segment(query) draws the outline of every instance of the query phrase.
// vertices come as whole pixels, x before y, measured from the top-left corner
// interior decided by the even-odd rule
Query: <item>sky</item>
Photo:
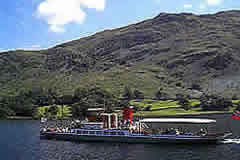
[[[1,1],[0,10],[0,51],[21,49],[30,50],[38,50],[52,47],[58,44],[90,35],[103,30],[116,28],[139,22],[146,19],[152,18],[163,12],[175,13],[190,12],[197,14],[215,13],[221,11],[236,9],[240,9],[240,0],[8,0],[6,1]]]

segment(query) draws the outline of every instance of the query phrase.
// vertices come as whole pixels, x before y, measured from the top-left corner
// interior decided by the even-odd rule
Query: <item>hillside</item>
[[[215,92],[223,94],[230,97],[238,93],[240,77],[240,11],[235,10],[205,15],[196,15],[187,13],[175,14],[162,13],[153,19],[149,19],[139,23],[112,30],[107,30],[88,37],[62,44],[50,49],[39,51],[24,51],[20,50],[0,53],[0,95],[15,94],[23,88],[32,88],[36,86],[40,86],[44,88],[55,88],[58,92],[65,93],[70,93],[79,86],[95,85],[96,84],[108,89],[117,95],[123,90],[124,86],[129,86],[143,91],[148,96],[152,96],[160,87],[172,97],[177,93],[183,93],[193,95],[193,93],[199,93],[199,87],[204,91]],[[196,90],[192,90],[194,85]]]

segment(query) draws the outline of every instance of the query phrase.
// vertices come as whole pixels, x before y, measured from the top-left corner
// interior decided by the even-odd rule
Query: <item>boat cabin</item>
[[[148,128],[157,128],[157,132],[163,133],[178,132],[182,134],[187,134],[200,133],[216,133],[216,120],[210,119],[206,119],[188,118],[148,118],[140,120],[140,123],[144,123],[149,126],[151,126]]]

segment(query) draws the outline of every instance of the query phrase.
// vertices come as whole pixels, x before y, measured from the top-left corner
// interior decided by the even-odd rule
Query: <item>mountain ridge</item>
[[[144,91],[146,95],[151,96],[161,87],[172,97],[179,93],[190,94],[193,92],[206,92],[221,93],[225,96],[232,96],[236,94],[239,87],[240,77],[238,73],[240,73],[240,32],[238,29],[240,26],[240,10],[227,11],[219,12],[215,14],[197,15],[189,13],[172,14],[166,13],[161,13],[156,17],[134,24],[111,30],[106,30],[84,38],[64,43],[48,49],[37,51],[21,51],[23,50],[4,52],[0,53],[0,84],[1,94],[13,94],[17,92],[22,88],[26,88],[30,89],[36,86],[40,86],[46,88],[55,87],[59,92],[70,93],[78,86],[89,86],[97,84],[112,91],[116,94],[123,90],[124,86],[129,86]],[[195,85],[199,85],[201,90],[190,89]]]

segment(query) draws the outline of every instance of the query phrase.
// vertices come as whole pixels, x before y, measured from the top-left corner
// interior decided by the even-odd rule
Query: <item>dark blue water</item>
[[[39,121],[0,121],[0,159],[3,160],[36,160],[40,158],[39,155],[40,148],[39,129]]]
[[[79,143],[59,141],[39,140],[39,121],[0,121],[0,129],[1,133],[0,140],[0,160],[38,160],[36,159],[45,160],[177,160],[181,159],[186,160],[240,160],[240,144],[234,143],[215,145],[195,145],[191,146],[187,145],[163,145],[141,144],[132,144],[110,143]],[[211,118],[217,118],[219,123],[218,124],[219,129],[232,129],[236,138],[240,136],[240,121],[232,120],[229,115],[222,115]]]
[[[200,145],[191,146],[181,145],[162,145],[140,144],[118,144],[84,143],[78,143],[50,141],[42,141],[41,144],[41,160],[104,160],[182,160],[240,160],[240,146],[236,144],[209,145],[208,146],[204,145],[200,146]]]

